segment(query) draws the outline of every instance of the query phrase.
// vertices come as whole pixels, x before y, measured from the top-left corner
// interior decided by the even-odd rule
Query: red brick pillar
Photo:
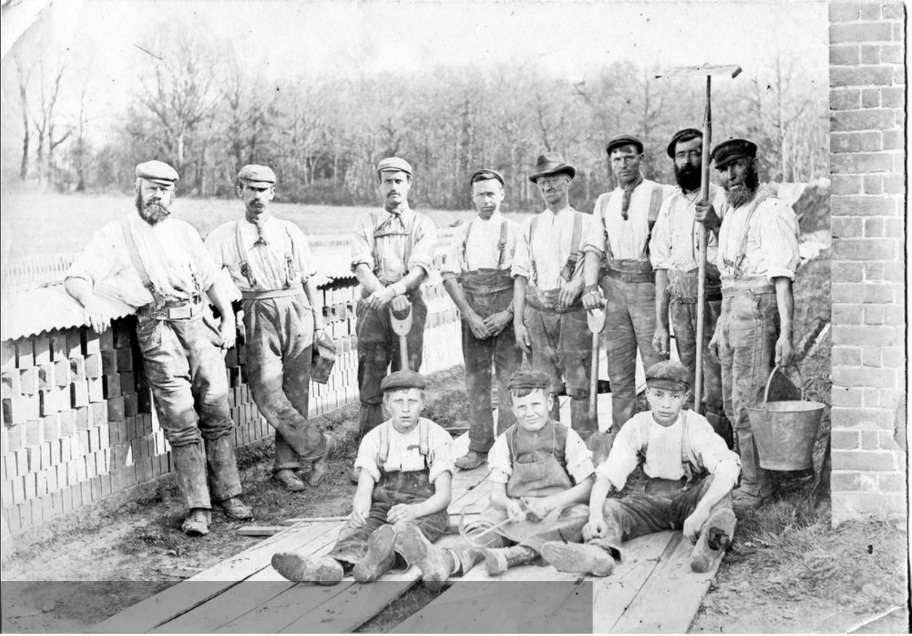
[[[834,525],[868,513],[900,519],[906,515],[906,459],[903,436],[897,435],[896,426],[904,427],[905,353],[905,127],[904,5],[899,2],[836,2],[829,4],[830,34],[830,94],[833,262],[832,267],[832,521]]]

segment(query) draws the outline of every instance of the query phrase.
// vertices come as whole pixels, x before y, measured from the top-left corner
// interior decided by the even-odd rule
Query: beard
[[[153,226],[166,219],[170,214],[169,208],[158,201],[143,201],[141,193],[137,193],[135,200],[135,205],[138,212],[142,219],[146,221],[149,225]]]
[[[701,184],[701,173],[699,169],[692,164],[688,163],[679,168],[675,163],[674,168],[674,176],[679,186],[686,192],[694,191],[700,188]]]
[[[726,194],[726,198],[732,209],[738,208],[753,199],[759,186],[759,176],[753,162],[752,161],[742,177],[736,177],[728,181],[724,187]],[[729,190],[732,185],[740,185],[741,187],[733,191]]]

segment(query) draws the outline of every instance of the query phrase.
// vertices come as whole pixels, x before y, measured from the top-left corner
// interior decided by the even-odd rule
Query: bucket
[[[767,382],[762,405],[747,407],[754,438],[758,451],[760,467],[767,470],[788,471],[803,470],[813,467],[813,450],[825,404],[806,400],[805,388],[802,380],[802,401],[768,401],[770,385],[773,377],[780,366],[776,366],[771,373]]]

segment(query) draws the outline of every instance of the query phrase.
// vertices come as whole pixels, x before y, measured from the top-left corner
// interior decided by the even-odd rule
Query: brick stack
[[[905,454],[894,439],[895,425],[905,426],[904,413],[899,413],[905,384],[905,271],[904,267],[905,197],[905,123],[904,5],[899,2],[835,2],[830,4],[830,81],[833,262],[832,269],[833,329],[832,370],[832,513],[834,525],[868,512],[879,516],[906,518]]]

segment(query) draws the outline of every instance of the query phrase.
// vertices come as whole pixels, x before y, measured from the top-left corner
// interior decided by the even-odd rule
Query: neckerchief
[[[632,191],[644,181],[644,177],[642,173],[640,173],[637,178],[632,184],[623,187],[622,212],[621,210],[622,218],[626,221],[628,218],[628,212]]]

